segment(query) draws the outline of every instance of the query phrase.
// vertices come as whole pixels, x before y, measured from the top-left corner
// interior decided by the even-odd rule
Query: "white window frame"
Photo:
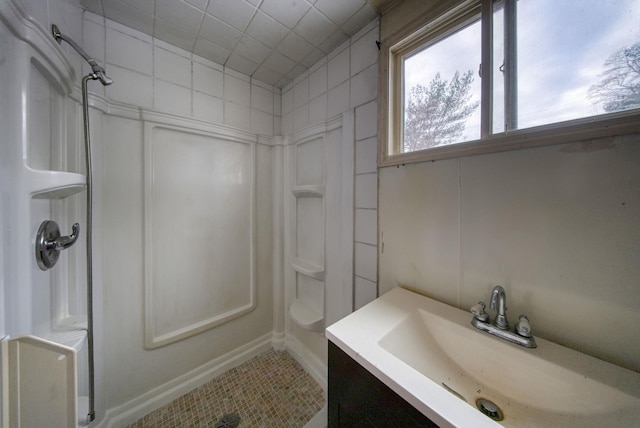
[[[481,80],[481,137],[475,140],[406,153],[401,151],[403,102],[402,95],[402,56],[421,46],[431,44],[469,23],[480,15],[493,17],[494,0],[467,0],[463,1],[450,1],[447,9],[438,11],[437,16],[425,25],[426,16],[413,20],[414,24],[396,32],[387,40],[383,40],[380,60],[379,125],[379,163],[380,167],[513,150],[548,145],[582,142],[620,135],[640,133],[640,109],[599,115],[517,130],[516,113],[513,109],[506,116],[507,131],[498,133],[491,133],[493,73]],[[493,70],[492,45],[492,19],[482,19],[482,70]],[[504,102],[506,106],[510,104],[515,108],[515,92],[506,87],[506,93],[514,94]],[[511,82],[511,88],[515,87],[515,79],[506,79]],[[507,9],[511,0],[503,0]],[[509,70],[509,64],[505,64],[505,70]],[[510,68],[515,70],[515,62]]]

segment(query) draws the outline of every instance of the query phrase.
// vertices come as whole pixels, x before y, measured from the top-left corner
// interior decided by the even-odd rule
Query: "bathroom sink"
[[[327,336],[335,343],[351,349],[354,358],[413,405],[442,426],[498,426],[490,417],[501,419],[497,423],[511,427],[567,427],[636,426],[640,418],[640,374],[614,365],[537,337],[538,348],[528,349],[477,330],[470,323],[470,313],[401,288],[396,288],[328,329]],[[479,400],[487,400],[489,404],[478,405]],[[366,330],[357,326],[365,324]]]

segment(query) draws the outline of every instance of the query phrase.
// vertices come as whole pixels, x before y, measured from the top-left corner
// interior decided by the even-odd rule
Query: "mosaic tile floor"
[[[131,424],[127,428],[152,427],[156,428],[191,427],[213,427],[227,413],[236,413],[242,418],[238,428],[286,427],[293,428],[303,427],[324,405],[323,390],[286,351],[270,350],[227,372]]]

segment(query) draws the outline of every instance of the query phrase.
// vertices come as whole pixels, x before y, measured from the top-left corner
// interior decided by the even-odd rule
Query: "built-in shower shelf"
[[[309,306],[296,298],[290,307],[289,311],[292,320],[301,327],[307,330],[314,331],[322,331],[324,328],[324,318],[321,313],[309,307]]]
[[[323,197],[325,193],[325,187],[322,185],[299,185],[293,187],[292,192],[295,197]]]
[[[54,331],[49,333],[42,336],[41,335],[42,339],[75,349],[76,352],[79,352],[82,348],[86,340],[87,336],[87,330],[83,329],[76,329],[78,330]]]
[[[298,258],[294,258],[292,262],[291,261],[291,266],[295,271],[312,278],[320,281],[324,280],[325,272],[324,268],[311,262]]]
[[[34,198],[41,199],[62,199],[80,192],[84,190],[86,186],[86,178],[84,174],[60,171],[30,170],[30,192]]]
[[[83,315],[77,315],[75,316],[71,316],[61,319],[57,321],[55,329],[59,331],[65,330],[78,330],[87,329],[88,322],[87,321],[87,316]]]

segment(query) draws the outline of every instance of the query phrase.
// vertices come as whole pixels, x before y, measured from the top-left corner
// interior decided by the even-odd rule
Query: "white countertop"
[[[493,428],[502,426],[481,413],[476,409],[447,391],[441,386],[408,365],[381,347],[377,342],[407,317],[409,313],[420,305],[422,296],[401,288],[396,288],[362,308],[330,326],[326,330],[326,336],[330,340],[399,395],[440,427],[489,427]]]

